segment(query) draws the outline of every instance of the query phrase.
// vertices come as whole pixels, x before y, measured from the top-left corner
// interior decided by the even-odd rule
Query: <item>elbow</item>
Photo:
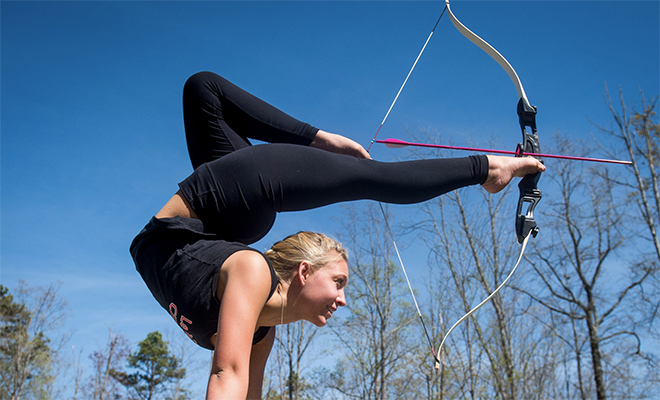
[[[207,400],[231,399],[242,399],[246,398],[248,390],[249,375],[248,371],[241,371],[245,369],[233,367],[221,368],[214,367],[211,372],[208,383],[206,397]]]

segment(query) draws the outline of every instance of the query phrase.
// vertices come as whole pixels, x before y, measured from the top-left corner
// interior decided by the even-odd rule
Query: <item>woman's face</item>
[[[348,277],[349,273],[347,263],[341,257],[312,272],[307,274],[301,294],[304,294],[304,306],[307,310],[308,314],[306,319],[318,326],[324,326],[335,311],[340,307],[346,305],[344,289],[348,281]]]

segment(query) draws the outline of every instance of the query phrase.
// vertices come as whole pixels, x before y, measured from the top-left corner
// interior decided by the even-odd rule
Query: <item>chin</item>
[[[327,323],[327,319],[323,318],[321,318],[319,319],[311,322],[316,326],[319,327],[322,327],[326,325]]]

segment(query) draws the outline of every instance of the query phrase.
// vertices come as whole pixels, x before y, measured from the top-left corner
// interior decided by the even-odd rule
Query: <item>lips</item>
[[[329,316],[328,314],[328,318],[330,318],[334,312],[335,310],[336,312],[336,308],[327,307],[326,309],[327,309]]]

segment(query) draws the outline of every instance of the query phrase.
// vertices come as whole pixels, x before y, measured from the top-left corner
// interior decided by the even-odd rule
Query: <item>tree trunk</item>
[[[589,312],[587,315],[586,321],[589,335],[589,339],[591,350],[592,361],[597,399],[602,400],[606,400],[606,393],[601,359],[600,342],[598,335],[598,326],[594,323],[592,314]]]

